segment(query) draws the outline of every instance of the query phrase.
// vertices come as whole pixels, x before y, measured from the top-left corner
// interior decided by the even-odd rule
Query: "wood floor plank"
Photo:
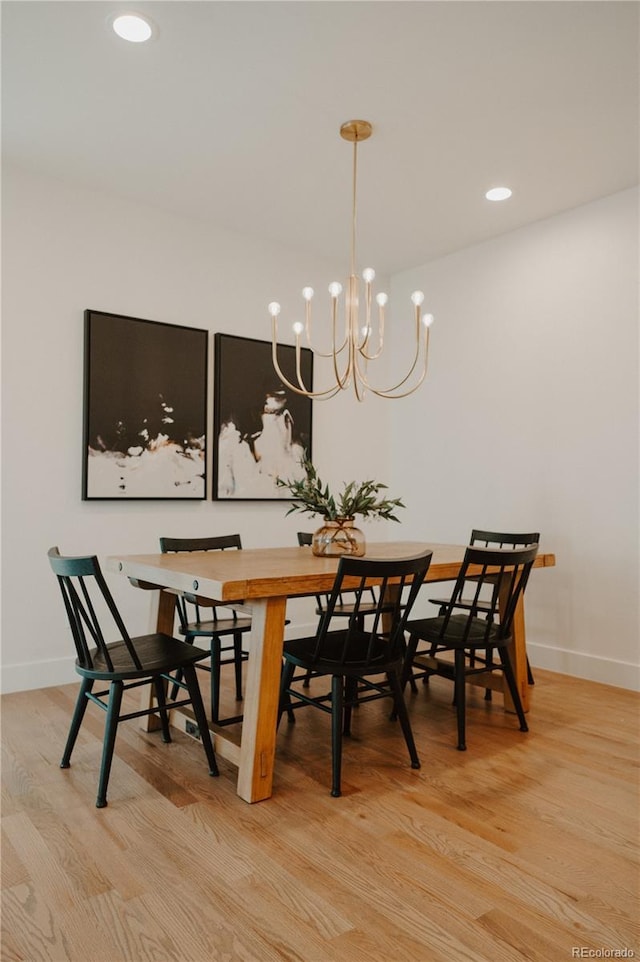
[[[250,807],[235,794],[236,768],[222,759],[219,778],[210,778],[201,744],[178,732],[169,746],[133,721],[119,727],[107,809],[94,808],[105,716],[91,705],[68,771],[58,767],[78,686],[72,684],[2,698],[3,742],[2,826],[2,962],[384,962],[565,962],[576,948],[640,952],[638,924],[639,864],[637,694],[536,669],[528,733],[520,733],[514,716],[504,712],[499,698],[484,703],[481,690],[470,694],[468,752],[457,752],[450,684],[438,678],[407,699],[423,768],[411,771],[404,741],[383,703],[364,704],[353,715],[353,736],[345,741],[342,799],[330,798],[330,742],[328,718],[312,709],[300,710],[295,725],[280,725],[273,798]],[[232,704],[232,683],[225,673],[225,698]]]

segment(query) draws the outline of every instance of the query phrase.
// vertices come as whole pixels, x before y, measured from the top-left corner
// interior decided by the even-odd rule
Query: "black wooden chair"
[[[390,560],[342,557],[339,562],[334,585],[314,636],[289,641],[285,645],[279,712],[279,719],[285,711],[291,719],[296,708],[313,706],[329,713],[332,719],[332,797],[341,796],[342,736],[350,734],[351,710],[357,704],[384,697],[391,698],[402,728],[413,768],[420,766],[401,686],[402,661],[405,648],[404,627],[429,566],[432,552],[413,557]],[[314,697],[294,684],[296,667],[319,676],[331,676],[331,692]],[[379,584],[377,606],[370,627],[364,628],[360,612],[360,604],[367,604],[371,582]],[[353,591],[353,610],[345,626],[335,630],[336,619],[344,626],[345,616],[335,614],[344,590]]]
[[[473,546],[479,546],[499,548],[524,548],[539,544],[540,536],[539,532],[513,533],[489,531],[481,529],[472,529],[469,544]],[[535,681],[527,656],[527,673],[529,685],[534,685]],[[431,603],[446,607],[450,599],[430,599]],[[491,700],[491,690],[487,689],[485,696],[485,700]],[[476,600],[476,606],[481,606],[482,598]],[[490,608],[490,593],[487,604]],[[415,684],[411,678],[413,688],[415,691]],[[460,607],[465,602],[463,598]],[[490,584],[489,578],[486,584]]]
[[[454,680],[454,702],[457,710],[458,750],[465,750],[466,681],[469,677],[500,671],[504,674],[520,724],[520,731],[529,731],[510,660],[509,647],[512,640],[511,630],[517,604],[525,589],[538,549],[535,544],[527,548],[503,549],[470,546],[466,550],[462,567],[450,599],[446,602],[437,601],[441,606],[438,617],[407,621],[406,627],[409,637],[402,680],[404,685],[411,676],[438,675]],[[453,652],[453,662],[442,657],[445,652]],[[420,642],[426,643],[427,649],[419,649]],[[493,659],[497,651],[499,662]]]
[[[343,591],[333,612],[335,617],[350,617],[354,610],[353,593],[349,591]],[[377,610],[377,602],[375,590],[371,587],[367,591],[359,609],[359,616],[363,621],[367,614],[375,614]],[[316,614],[322,616],[326,611],[329,595],[325,594],[316,594]],[[297,532],[298,546],[311,546],[313,537],[312,533],[306,532]]]
[[[221,666],[228,664],[234,664],[236,701],[242,701],[242,665],[249,655],[242,647],[243,635],[251,630],[251,615],[240,606],[218,606],[212,601],[184,591],[178,596],[176,605],[179,619],[179,632],[189,644],[193,644],[196,638],[207,638],[210,644],[210,665],[198,665],[211,673],[211,720],[217,724],[223,726],[241,722],[243,714],[220,718],[220,686]],[[242,549],[240,534],[204,538],[160,538],[160,548],[162,553]],[[222,639],[230,639],[230,643],[225,643]]]
[[[354,609],[354,600],[353,593],[348,591],[342,591],[334,609],[334,617],[343,617],[350,618]],[[369,587],[359,608],[360,627],[364,626],[364,620],[369,613],[375,615],[377,608],[377,601],[374,587]],[[322,617],[326,611],[330,595],[326,594],[316,594],[316,615]],[[313,538],[312,532],[297,532],[298,546],[311,546]],[[309,687],[312,672],[308,672],[304,681],[304,686]]]
[[[219,775],[194,664],[208,654],[169,635],[155,633],[133,638],[129,636],[101,571],[97,557],[62,557],[55,546],[48,553],[49,561],[59,583],[77,653],[76,670],[82,679],[69,733],[61,762],[61,768],[68,768],[73,750],[89,700],[107,712],[96,807],[101,808],[107,806],[107,791],[118,725],[120,721],[152,714],[160,715],[163,742],[171,742],[168,721],[168,710],[191,704],[212,775]],[[123,691],[153,683],[158,706],[125,713],[121,712]],[[165,683],[174,681],[177,670],[185,679],[176,686],[188,693],[188,697],[166,700]],[[105,640],[98,611],[108,617],[111,628],[117,630],[118,640],[110,642]],[[93,692],[95,681],[109,684],[104,690]]]

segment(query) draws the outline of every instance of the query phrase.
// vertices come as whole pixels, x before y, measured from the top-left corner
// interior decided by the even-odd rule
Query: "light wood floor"
[[[219,779],[209,778],[200,744],[179,733],[170,746],[139,730],[135,721],[120,726],[107,809],[94,809],[104,716],[90,705],[69,771],[58,767],[76,689],[75,685],[9,695],[3,699],[2,894],[2,962],[397,962],[560,962],[578,957],[640,956],[638,932],[638,697],[632,693],[537,670],[529,735],[518,732],[515,716],[503,713],[499,697],[488,707],[477,692],[470,697],[467,753],[457,753],[449,685],[439,678],[410,698],[412,719],[423,768],[412,772],[398,727],[387,720],[386,701],[364,705],[355,714],[354,733],[344,751],[344,797],[331,799],[328,716],[309,708],[299,712],[295,726],[280,726],[274,798],[251,807],[235,795],[235,770],[223,760]]]

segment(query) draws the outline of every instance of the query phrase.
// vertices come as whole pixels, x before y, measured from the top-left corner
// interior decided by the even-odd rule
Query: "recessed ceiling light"
[[[152,35],[153,31],[150,22],[145,18],[137,14],[127,14],[116,17],[113,21],[113,29],[121,38],[134,43],[141,43],[147,41]]]
[[[496,187],[487,191],[485,195],[486,199],[493,201],[500,201],[508,199],[512,196],[512,191],[507,187]]]

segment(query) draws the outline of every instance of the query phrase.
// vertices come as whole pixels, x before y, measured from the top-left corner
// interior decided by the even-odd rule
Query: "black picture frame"
[[[207,496],[207,431],[208,330],[200,329],[87,309],[84,313],[84,381],[82,499],[87,501],[100,500],[204,500]]]
[[[217,332],[214,336],[214,422],[213,499],[247,501],[292,500],[288,489],[276,486],[275,477],[305,477],[301,462],[305,457],[312,459],[312,400],[291,390],[283,383],[273,367],[271,342]],[[278,359],[283,375],[296,384],[296,354],[294,346],[278,345]],[[305,386],[311,391],[313,384],[313,353],[305,347],[301,352],[301,368]]]

